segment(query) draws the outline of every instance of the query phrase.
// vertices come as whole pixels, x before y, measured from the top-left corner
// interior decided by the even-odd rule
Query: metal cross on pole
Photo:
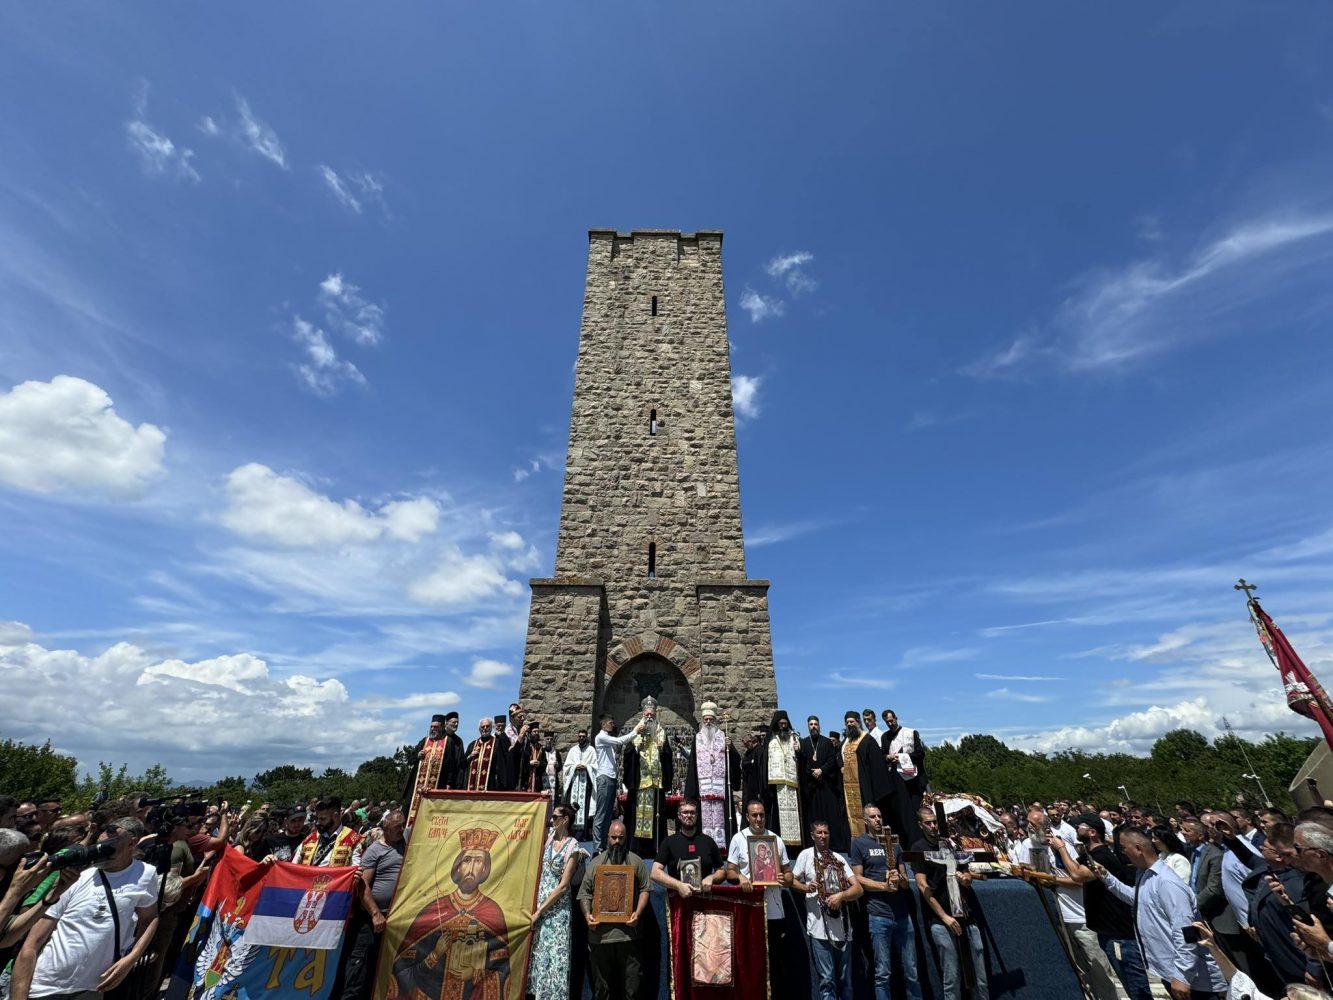
[[[1247,602],[1253,598],[1253,592],[1258,589],[1257,585],[1249,584],[1244,578],[1240,578],[1237,584],[1233,585],[1233,589],[1244,592]]]

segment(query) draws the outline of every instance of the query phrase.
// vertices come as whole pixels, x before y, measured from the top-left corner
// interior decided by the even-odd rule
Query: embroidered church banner
[[[252,861],[234,848],[227,848],[219,858],[195,917],[168,995],[200,1000],[267,998],[274,1000],[326,1000],[332,986],[357,871],[354,867],[318,868],[278,862],[267,866]]]
[[[542,794],[495,792],[436,791],[422,797],[382,941],[374,995],[377,1000],[438,1000],[455,997],[476,1000],[524,1000],[532,938],[532,919],[540,877],[548,799]]]
[[[670,894],[669,941],[673,997],[677,1000],[767,1000],[768,988],[766,911],[763,892],[745,893],[737,886],[717,886],[709,893],[684,898]]]

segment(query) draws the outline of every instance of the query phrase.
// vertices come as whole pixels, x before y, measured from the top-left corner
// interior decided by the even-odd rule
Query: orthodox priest
[[[823,822],[829,824],[829,848],[846,855],[850,849],[851,836],[843,795],[842,770],[842,756],[830,739],[822,734],[820,720],[812,714],[807,720],[809,736],[800,740],[804,761],[804,777],[802,801],[805,811],[807,838],[810,823]]]
[[[694,741],[684,785],[684,798],[699,801],[701,814],[699,828],[719,845],[727,845],[737,830],[736,814],[732,801],[732,793],[740,789],[741,767],[740,757],[729,737],[718,725],[718,705],[710,701],[701,706],[702,726]]]
[[[514,777],[513,790],[533,793],[543,791],[547,788],[546,781],[547,763],[539,724],[535,721],[521,723],[521,727],[510,751],[510,761],[511,773]]]
[[[787,711],[778,709],[773,715],[768,734],[756,747],[756,770],[760,788],[760,798],[764,805],[769,829],[776,833],[788,847],[799,851],[803,845],[806,825],[801,808],[801,789],[805,770],[804,757],[799,740],[792,730]]]
[[[666,794],[673,781],[673,751],[665,729],[656,722],[657,701],[649,695],[641,703],[644,728],[625,748],[623,759],[623,778],[627,791],[625,822],[633,851],[643,857],[655,857],[661,842],[666,835]]]
[[[465,786],[467,791],[504,791],[512,789],[510,774],[510,756],[507,745],[502,737],[494,733],[494,720],[488,717],[480,720],[478,725],[479,737],[467,746],[465,757]]]
[[[596,807],[596,781],[597,775],[596,752],[588,737],[588,732],[586,728],[578,730],[576,743],[570,747],[566,754],[563,770],[563,787],[566,801],[574,810],[575,814],[571,829],[574,835],[581,841],[593,839],[593,830]]]
[[[406,825],[409,830],[414,823],[419,797],[423,792],[439,789],[457,789],[462,787],[464,778],[464,748],[461,738],[457,736],[459,715],[456,711],[443,715],[437,714],[432,717],[427,736],[416,747],[416,760],[411,777],[401,800],[408,804]]]
[[[866,805],[877,805],[887,826],[906,844],[915,844],[921,837],[920,828],[911,809],[908,791],[900,775],[895,771],[889,770],[880,744],[861,729],[861,715],[850,710],[844,717],[845,727],[842,745],[842,780],[847,820],[853,838],[865,833],[863,810]]]

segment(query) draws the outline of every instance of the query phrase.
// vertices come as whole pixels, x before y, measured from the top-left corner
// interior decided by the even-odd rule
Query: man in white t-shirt
[[[13,965],[11,1000],[34,1000],[44,997],[66,997],[109,992],[122,982],[152,942],[156,926],[159,881],[156,871],[134,857],[139,840],[146,834],[144,824],[134,816],[114,820],[103,832],[98,842],[113,841],[117,847],[112,857],[84,871],[76,881],[34,925]]]
[[[770,996],[775,1000],[784,1000],[792,995],[792,978],[788,973],[787,955],[796,942],[788,940],[783,925],[782,886],[792,886],[792,874],[785,843],[765,827],[765,807],[759,799],[752,799],[746,806],[747,826],[735,834],[730,841],[727,858],[727,879],[738,883],[746,893],[755,890],[751,878],[749,840],[755,837],[771,837],[770,849],[776,852],[776,868],[780,885],[764,886],[768,934]]]
[[[846,903],[862,895],[862,887],[845,857],[829,849],[829,827],[825,821],[813,821],[808,829],[815,845],[800,852],[792,869],[792,883],[796,893],[804,893],[807,913],[806,929],[820,983],[820,1000],[852,1000],[852,931]]]

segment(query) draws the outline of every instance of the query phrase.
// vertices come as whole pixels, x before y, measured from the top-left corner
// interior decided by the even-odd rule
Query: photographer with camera
[[[36,923],[14,962],[11,996],[14,1000],[110,991],[122,982],[149,946],[157,927],[158,877],[154,870],[134,857],[139,843],[146,833],[143,823],[133,816],[112,820],[94,847],[85,851],[97,859]]]

